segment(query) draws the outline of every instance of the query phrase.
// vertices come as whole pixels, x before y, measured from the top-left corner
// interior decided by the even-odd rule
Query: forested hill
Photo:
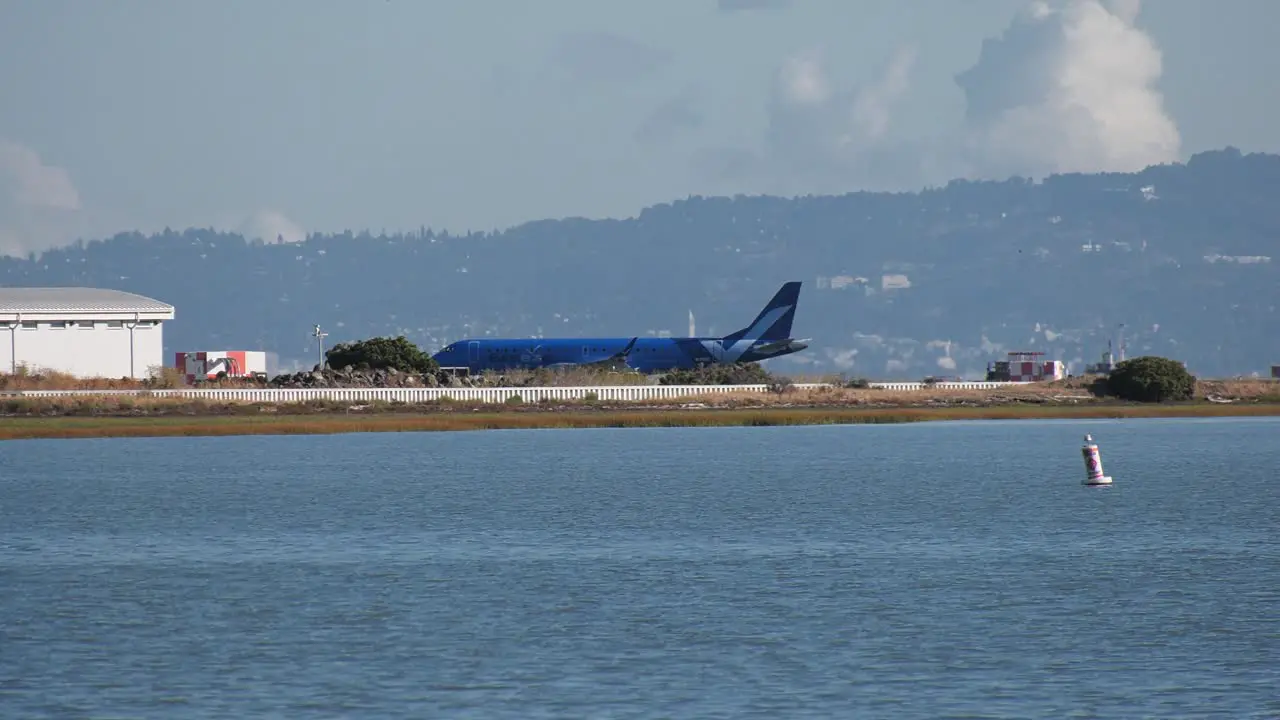
[[[130,232],[23,259],[0,258],[0,283],[12,286],[81,285],[128,290],[172,302],[178,318],[166,328],[166,349],[263,349],[279,353],[285,364],[314,362],[313,324],[325,327],[329,343],[384,334],[404,334],[430,351],[466,335],[686,334],[692,310],[699,334],[726,334],[748,323],[783,281],[804,280],[794,335],[814,339],[811,349],[772,365],[778,372],[833,371],[875,377],[976,374],[1007,350],[1038,350],[1072,363],[1075,371],[1096,360],[1123,322],[1130,356],[1153,352],[1185,360],[1193,371],[1205,375],[1263,373],[1280,359],[1280,263],[1280,155],[1245,154],[1229,149],[1196,155],[1185,165],[1157,166],[1135,174],[1063,175],[1042,181],[963,182],[914,194],[863,193],[818,197],[696,197],[651,207],[626,220],[563,219],[532,222],[502,232],[459,235],[426,229],[399,235],[316,234],[297,244],[251,242],[238,235],[197,229],[146,236]]]

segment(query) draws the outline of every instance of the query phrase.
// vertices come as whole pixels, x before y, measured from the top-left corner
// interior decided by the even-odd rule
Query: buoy
[[[1089,486],[1111,485],[1112,478],[1104,475],[1098,446],[1093,441],[1091,435],[1086,434],[1084,438],[1084,444],[1082,448],[1082,454],[1085,462],[1086,474],[1082,484]]]

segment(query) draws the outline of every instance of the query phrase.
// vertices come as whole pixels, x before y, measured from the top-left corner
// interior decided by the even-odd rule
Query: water
[[[291,437],[7,442],[0,446],[0,717],[829,718],[1280,717],[1280,422],[1276,420],[970,423],[865,427],[532,431]],[[1114,487],[1082,488],[1081,436],[1093,432]]]

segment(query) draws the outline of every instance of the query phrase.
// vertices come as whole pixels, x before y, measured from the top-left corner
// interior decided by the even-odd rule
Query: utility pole
[[[319,370],[323,370],[325,365],[324,354],[324,338],[327,337],[328,333],[322,331],[320,325],[316,324],[314,327],[313,334],[317,341]]]

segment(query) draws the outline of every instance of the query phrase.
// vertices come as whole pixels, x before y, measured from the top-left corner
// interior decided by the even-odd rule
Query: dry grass
[[[1108,401],[1084,390],[1052,383],[1023,386],[1009,386],[987,390],[940,389],[902,390],[837,388],[793,389],[783,392],[712,394],[685,399],[684,402],[699,402],[718,407],[739,407],[745,405],[811,405],[923,407],[939,405],[962,405],[985,406],[1012,404],[1061,404],[1102,403]],[[670,401],[642,401],[642,403],[666,403]]]
[[[1227,379],[1223,380],[1203,380],[1198,382],[1196,392],[1197,398],[1218,398],[1240,400],[1256,400],[1272,402],[1280,402],[1280,380],[1270,379]]]
[[[793,373],[785,375],[785,379],[796,384],[817,384],[821,383],[837,385],[844,385],[849,383],[856,378],[844,374],[836,373]],[[779,376],[780,380],[784,376]]]
[[[118,379],[100,378],[79,378],[63,372],[34,370],[19,365],[15,374],[0,373],[0,391],[49,390],[97,390],[108,389],[113,390],[142,389],[147,386],[143,381],[125,378]]]
[[[16,373],[0,373],[0,391],[69,390],[139,390],[180,388],[185,386],[185,376],[176,368],[157,366],[149,366],[146,379],[92,377],[81,378],[59,371],[19,365]],[[212,387],[250,387],[250,384],[232,380],[225,384]]]
[[[0,439],[311,434],[378,432],[460,431],[490,429],[557,429],[582,428],[757,426],[853,424],[887,424],[933,421],[986,419],[991,420],[1082,418],[1216,417],[1280,415],[1280,405],[1240,404],[1197,404],[1193,405],[1139,405],[964,407],[908,408],[789,408],[666,410],[630,409],[535,411],[442,412],[413,414],[394,412],[368,414],[354,413],[273,414],[255,408],[256,414],[246,414],[244,405],[236,409],[236,414],[219,416],[101,417],[52,417],[11,419],[0,424]]]
[[[19,366],[17,374],[0,373],[0,391],[47,390],[88,390],[165,389],[187,387],[184,376],[177,368],[156,366],[149,368],[147,380],[100,378],[79,378],[62,372]],[[648,384],[650,380],[645,375],[592,368],[566,368],[553,370],[547,369],[533,371],[515,370],[504,372],[485,372],[480,378],[484,386],[512,386],[516,387],[547,386],[568,387],[585,386],[636,385]],[[237,378],[203,381],[199,387],[230,389],[262,387],[261,383]]]

